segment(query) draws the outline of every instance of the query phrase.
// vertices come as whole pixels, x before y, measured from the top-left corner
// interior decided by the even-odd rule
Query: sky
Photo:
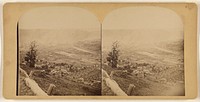
[[[46,45],[71,44],[75,43],[78,41],[85,40],[100,39],[100,24],[96,16],[88,11],[84,9],[75,7],[42,7],[40,8],[33,9],[29,11],[28,11],[23,15],[21,17],[19,21],[19,28],[20,44],[22,45],[30,43],[31,41],[35,41],[41,45]]]
[[[173,11],[169,9],[165,8],[148,6],[142,6],[144,7],[139,6],[141,7],[126,7],[117,9],[109,13],[104,19],[103,24],[103,28],[108,29],[183,29],[183,26],[181,18]]]
[[[28,11],[23,15],[21,17],[19,21],[19,25],[20,29],[99,29],[100,24],[97,18],[95,15],[84,9],[75,7],[42,7],[40,8],[33,9],[29,11]]]
[[[126,7],[118,9],[115,10],[111,12],[105,17],[102,26],[103,24],[103,48],[111,47],[112,43],[116,41],[120,42],[123,46],[125,45],[130,47],[134,46],[141,47],[149,47],[161,42],[171,42],[183,39],[183,23],[181,17],[173,11],[169,9],[165,8],[148,6],[142,6],[138,7]]]
[[[117,41],[128,46],[136,45],[141,46],[148,46],[148,44],[153,44],[158,43],[164,41],[175,41],[178,39],[183,39],[183,23],[180,16],[173,11],[169,9],[159,7],[147,6],[142,6],[138,7],[125,7],[114,10],[110,12],[106,15],[102,24],[103,47],[111,46],[113,42]],[[95,15],[88,11],[84,9],[75,7],[41,7],[43,8],[38,8],[28,11],[23,15],[21,17],[19,21],[20,37],[20,43],[26,43],[34,40],[43,44],[51,44],[55,45],[57,44],[72,43],[75,41],[81,40],[96,39],[100,39],[100,23]]]

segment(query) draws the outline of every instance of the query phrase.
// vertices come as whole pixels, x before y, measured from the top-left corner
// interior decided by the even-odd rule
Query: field
[[[138,35],[141,41],[132,41],[133,39],[126,37],[132,32],[126,30],[124,31],[118,30],[113,32],[117,35],[111,40],[108,38],[103,39],[103,44],[101,47],[101,41],[95,37],[82,40],[79,40],[85,37],[81,36],[78,40],[72,41],[66,41],[71,43],[61,44],[60,42],[59,44],[51,43],[46,44],[38,41],[39,45],[37,47],[37,56],[35,66],[31,67],[26,63],[25,58],[28,48],[28,47],[23,44],[20,45],[19,53],[20,57],[19,63],[19,67],[26,71],[27,74],[33,73],[31,78],[36,82],[43,91],[47,93],[50,84],[54,84],[56,86],[53,90],[49,95],[58,96],[88,96],[105,95],[110,96],[117,95],[105,84],[105,80],[102,80],[102,69],[110,75],[111,79],[115,81],[124,92],[128,94],[127,90],[128,90],[130,84],[135,86],[133,90],[129,95],[136,96],[181,96],[185,94],[184,89],[184,79],[183,40],[181,39],[175,39],[168,41],[161,41],[150,44],[146,41],[142,40],[143,36]],[[110,46],[112,46],[113,41],[117,39],[122,39],[119,42],[119,46],[117,49],[119,53],[116,67],[112,67],[109,63],[107,58],[111,50]],[[19,95],[35,95],[25,84],[23,80],[24,76],[19,73],[19,85]],[[104,32],[107,37],[112,37],[112,32]],[[95,32],[88,32],[76,31],[77,35],[80,33],[84,33],[89,34]],[[31,36],[34,31],[29,32],[25,31],[24,33],[30,33]],[[154,33],[159,33],[163,31],[152,31]],[[76,35],[71,34],[70,37],[72,37]],[[122,38],[121,33],[125,34]],[[41,33],[45,33],[45,31],[41,31]],[[55,32],[53,31],[49,31],[50,33]],[[149,32],[151,31],[146,31],[145,33]],[[138,40],[135,37],[134,40]]]
[[[122,46],[120,46],[118,50],[120,51],[118,63],[118,67],[117,68],[113,68],[109,66],[106,60],[107,55],[109,51],[110,50],[104,50],[103,55],[103,63],[102,67],[108,74],[113,73],[114,73],[112,79],[116,81],[120,87],[126,93],[128,89],[130,84],[133,84],[135,87],[132,92],[131,95],[136,96],[171,96],[175,95],[176,96],[180,96],[184,95],[184,76],[183,55],[183,42],[184,41],[180,40],[179,41],[173,42],[161,43],[153,47],[138,47],[130,48],[128,49]],[[103,82],[102,93],[104,95],[115,95],[115,94],[111,92],[105,84],[105,82]]]
[[[90,96],[101,95],[101,79],[100,58],[100,54],[99,56],[100,48],[100,41],[98,40],[85,40],[83,41],[79,41],[74,44],[71,46],[60,45],[58,46],[43,46],[38,47],[38,55],[35,67],[33,68],[32,68],[28,66],[24,63],[24,58],[26,51],[21,49],[20,54],[20,67],[28,73],[26,74],[30,74],[31,71],[33,71],[33,79],[36,81],[43,91],[47,92],[48,88],[50,84],[54,84],[56,86],[51,94],[52,95],[57,95],[61,96],[68,95],[85,95]],[[20,88],[20,95],[26,95],[23,88]],[[18,85],[22,87],[24,86]],[[20,48],[23,49],[25,48]]]

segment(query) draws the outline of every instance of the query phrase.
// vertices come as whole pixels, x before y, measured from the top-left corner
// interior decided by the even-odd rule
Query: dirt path
[[[167,53],[175,54],[173,51],[166,49],[158,47],[155,47],[156,49]]]
[[[78,48],[80,47],[73,46],[73,48],[79,51],[85,52],[88,53],[93,54],[95,53],[84,49]]]

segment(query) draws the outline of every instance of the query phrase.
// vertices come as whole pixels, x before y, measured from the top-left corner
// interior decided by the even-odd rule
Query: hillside
[[[184,76],[183,55],[183,40],[176,40],[178,41],[170,42],[163,42],[157,43],[153,46],[146,46],[148,47],[141,46],[137,46],[126,48],[126,46],[120,46],[121,43],[119,43],[119,52],[120,50],[119,60],[118,64],[119,68],[112,68],[105,63],[106,62],[106,58],[109,51],[109,50],[104,49],[103,56],[103,69],[107,71],[109,75],[113,70],[115,73],[113,79],[117,82],[124,92],[128,92],[127,91],[129,84],[133,84],[136,86],[132,94],[132,95],[137,96],[155,96],[176,95],[174,96],[184,95]],[[107,94],[113,95],[110,91],[103,87],[103,95],[109,95]],[[178,89],[176,90],[173,89]]]
[[[57,87],[53,91],[52,95],[57,95],[61,96],[70,95],[100,95],[101,93],[101,81],[100,58],[99,52],[100,48],[100,41],[93,39],[95,40],[88,40],[78,41],[72,45],[70,46],[60,44],[62,45],[52,46],[54,45],[49,46],[39,45],[37,48],[37,54],[38,58],[36,63],[38,67],[32,68],[28,67],[28,66],[23,64],[23,63],[20,64],[21,68],[25,70],[28,74],[32,71],[36,72],[33,74],[34,78],[34,79],[42,89],[46,92],[50,84],[53,84]],[[20,58],[21,60],[25,57],[26,50],[21,50],[20,53]],[[23,49],[25,48],[21,48],[19,49]]]

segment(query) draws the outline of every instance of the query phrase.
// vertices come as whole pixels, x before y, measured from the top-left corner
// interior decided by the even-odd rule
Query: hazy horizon
[[[122,48],[123,47],[128,47],[132,48],[133,47],[142,48],[155,47],[155,45],[164,42],[175,42],[179,40],[183,40],[184,36],[183,27],[183,23],[180,17],[173,11],[169,9],[158,7],[154,7],[146,6],[144,7],[126,7],[118,9],[115,10],[108,14],[105,18],[102,25],[103,46],[103,50],[106,50],[111,48],[113,42],[118,41]]]
[[[90,40],[95,40],[99,39],[100,41],[100,35],[99,31],[93,31],[81,30],[75,29],[77,30],[61,29],[43,29],[37,30],[39,29],[20,29],[20,32],[19,36],[20,40],[19,41],[21,46],[27,45],[28,44],[32,41],[36,41],[39,45],[44,46],[56,46],[64,44],[67,46],[68,45],[72,45],[77,42],[79,41]]]

